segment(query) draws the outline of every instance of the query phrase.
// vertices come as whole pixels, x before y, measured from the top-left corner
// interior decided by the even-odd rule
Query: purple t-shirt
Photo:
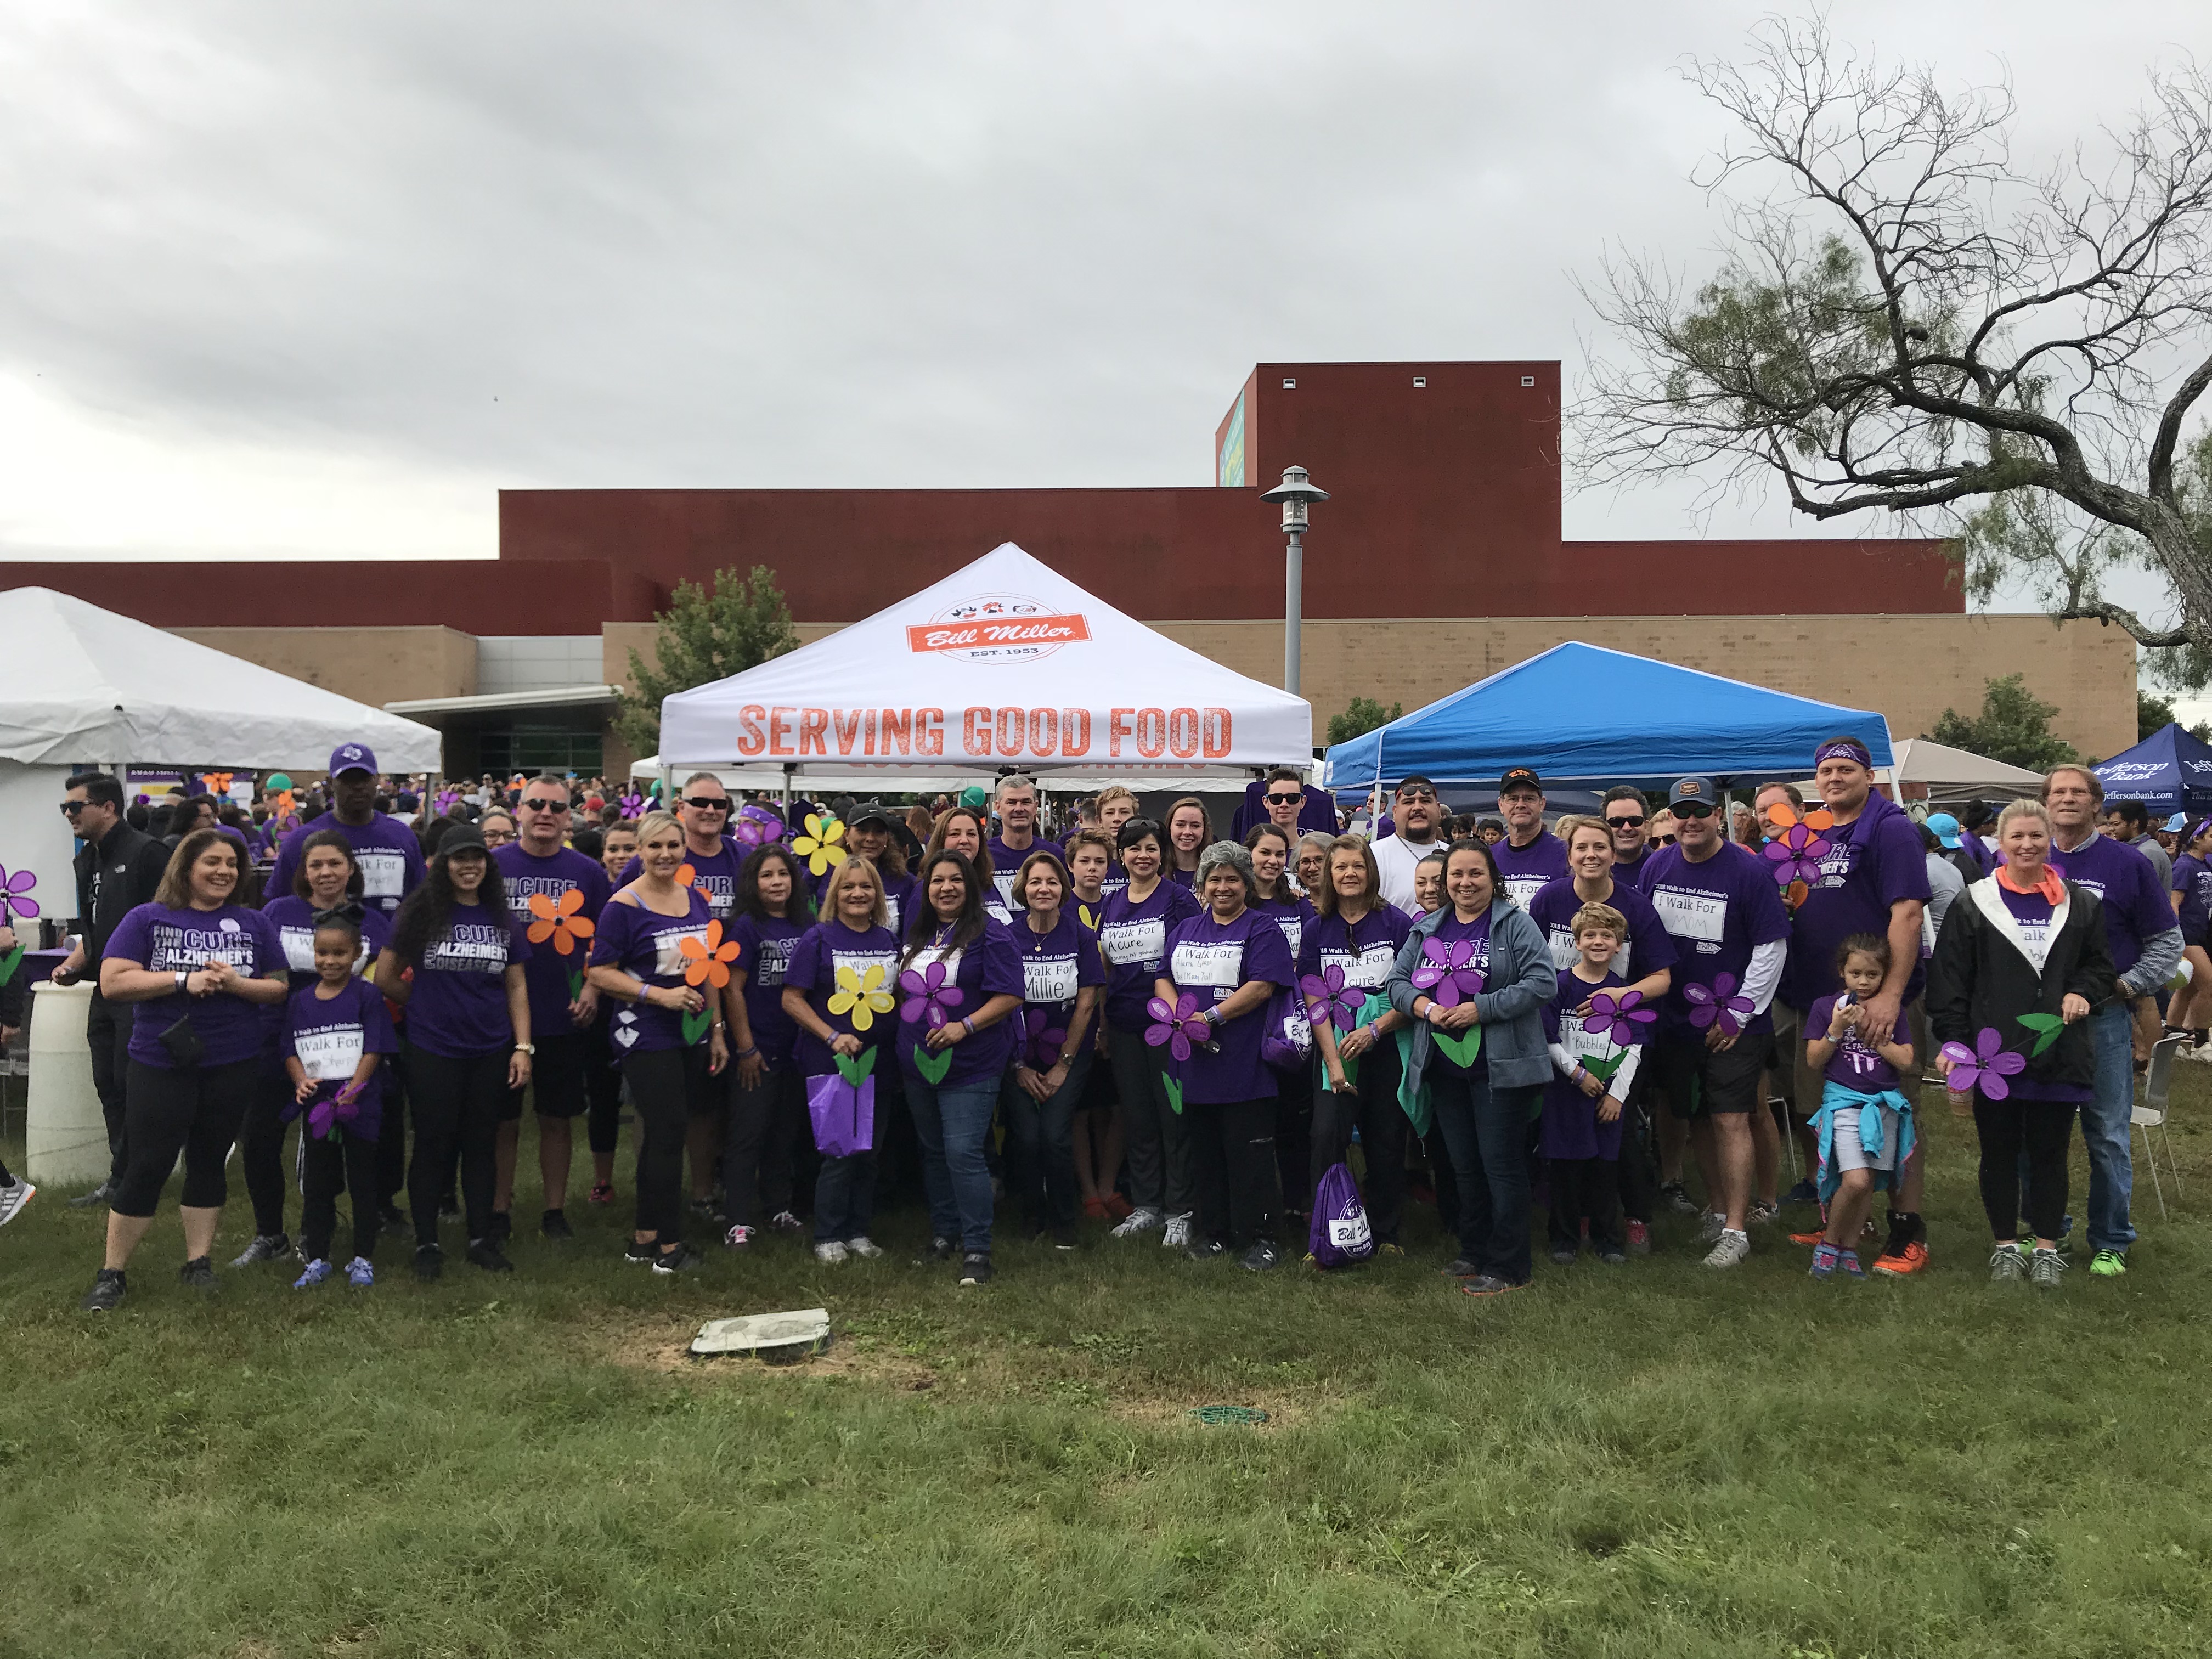
[[[349,981],[336,997],[324,1000],[313,983],[294,994],[281,1008],[280,1056],[298,1059],[307,1078],[321,1085],[319,1093],[327,1097],[351,1081],[366,1054],[392,1054],[398,1045],[383,996],[358,978]],[[384,1067],[380,1066],[363,1091],[349,1132],[365,1139],[375,1139],[380,1133]],[[288,1103],[287,1115],[295,1115],[307,1109]]]
[[[1543,1094],[1540,1148],[1544,1158],[1567,1160],[1597,1158],[1618,1160],[1623,1130],[1623,1119],[1601,1123],[1596,1115],[1599,1101],[1586,1095],[1571,1079],[1559,1075],[1555,1066]],[[1601,1062],[1621,1054],[1622,1047],[1609,1033],[1601,1036],[1588,1033],[1575,1011],[1598,991],[1622,989],[1627,982],[1620,975],[1609,971],[1596,982],[1585,981],[1569,969],[1559,972],[1555,998],[1541,1011],[1547,1043],[1559,1043],[1577,1062]]]
[[[1012,1059],[1044,1071],[1056,1062],[1061,1045],[1058,1040],[1044,1042],[1044,1033],[1067,1030],[1080,989],[1103,987],[1106,974],[1096,933],[1079,918],[1077,906],[1064,906],[1052,930],[1037,933],[1024,914],[1009,932],[1021,962],[1024,1008],[1015,1018],[1024,1026],[1024,1036]]]
[[[504,973],[509,963],[526,963],[533,953],[523,927],[506,914],[487,912],[483,905],[456,905],[446,932],[426,948],[422,961],[413,963],[412,988],[405,1006],[409,1041],[428,1054],[447,1058],[470,1058],[501,1050],[513,1043],[514,1036],[505,991]]]
[[[1286,875],[1279,884],[1278,897],[1256,903],[1253,908],[1273,917],[1284,935],[1285,945],[1294,964],[1302,954],[1304,933],[1317,918],[1316,909],[1305,898],[1290,890]]]
[[[878,875],[884,890],[888,927],[902,939],[912,915],[918,880],[911,874],[894,876],[884,873],[879,866]],[[817,913],[821,913],[827,885],[840,866],[831,866],[817,878],[811,878]]]
[[[975,1015],[989,1000],[1000,995],[1022,996],[1024,975],[1010,930],[986,917],[981,935],[964,946],[947,950],[951,928],[942,924],[932,931],[929,944],[914,954],[891,988],[900,1002],[895,1040],[898,1059],[907,1073],[920,1077],[914,1063],[915,1047],[927,1030],[925,1004],[913,1022],[903,1018],[906,1003],[915,1000],[902,987],[904,970],[924,975],[932,964],[943,963],[946,985],[958,989],[959,1000],[945,1007],[947,1024]],[[994,1081],[1006,1068],[1022,1017],[1018,1012],[969,1034],[953,1048],[951,1062],[937,1088],[960,1089]]]
[[[364,881],[363,906],[379,908],[388,916],[396,912],[403,898],[425,879],[426,868],[418,838],[409,826],[383,813],[374,813],[366,825],[354,826],[340,823],[333,811],[311,820],[283,839],[264,890],[280,895],[293,894],[298,872],[301,843],[313,832],[330,829],[343,836],[352,848]]]
[[[261,912],[277,931],[284,966],[293,976],[295,987],[315,979],[313,948],[314,906],[309,902],[291,896],[271,900]],[[356,975],[365,972],[368,963],[389,943],[391,926],[380,910],[365,904],[361,922],[362,950],[356,969]]]
[[[595,926],[611,894],[603,866],[597,860],[566,847],[543,859],[526,851],[519,840],[495,849],[492,857],[499,869],[509,911],[528,933],[534,924],[546,936],[538,940],[526,969],[533,1041],[568,1034],[574,1029],[568,1009],[581,986],[572,986],[572,975],[580,977],[592,953],[588,941],[535,917],[529,905],[532,894],[557,907],[569,891],[580,891],[584,902],[573,915]],[[565,938],[570,945],[567,951],[559,949]]]
[[[786,974],[786,986],[802,989],[815,1013],[836,1033],[853,1033],[867,1047],[881,1046],[890,1037],[896,1022],[898,941],[887,928],[874,925],[861,932],[833,918],[810,928],[793,948]],[[801,1028],[793,1050],[805,1075],[828,1075],[837,1069],[829,1045]],[[832,1012],[829,1005],[838,992],[838,969],[846,969],[853,988],[880,994],[842,1012]],[[888,1010],[880,1006],[885,995],[892,999]],[[863,1027],[855,1017],[865,1013],[867,1024]],[[870,969],[880,969],[870,985]]]
[[[1676,949],[1672,988],[1662,1008],[1662,1030],[1686,1030],[1692,1005],[1684,994],[1692,983],[1711,989],[1723,974],[1732,981],[1729,995],[1739,997],[1754,947],[1790,938],[1790,922],[1766,859],[1735,842],[1722,842],[1713,856],[1700,863],[1692,862],[1677,845],[1662,848],[1654,859],[1644,891]],[[1744,1022],[1741,1029],[1754,1033],[1771,1031],[1771,1009]]]
[[[1339,969],[1346,986],[1376,994],[1384,991],[1397,955],[1410,933],[1412,921],[1401,910],[1381,900],[1355,924],[1348,924],[1340,915],[1313,918],[1304,928],[1297,963],[1299,975],[1322,977],[1330,965]]]
[[[2039,892],[2016,893],[2000,882],[1996,889],[2003,903],[2032,944],[2052,937],[2053,907]],[[2094,1099],[2094,1090],[2085,1085],[2038,1079],[2024,1072],[2008,1079],[2008,1099],[2081,1103]],[[2151,868],[2148,859],[2099,835],[2094,839]],[[2029,1045],[2021,1040],[2026,1034],[2024,1030],[2016,1035],[2008,1034],[2005,1046],[2018,1052]],[[2055,866],[2057,848],[2053,846],[2051,860]]]
[[[226,962],[246,978],[281,976],[286,963],[276,929],[262,912],[228,904],[214,910],[179,909],[149,902],[130,910],[111,935],[102,957],[137,963],[149,971],[164,974],[198,970],[217,958]],[[269,1025],[261,1006],[228,992],[202,997],[174,992],[137,1005],[127,1054],[151,1066],[170,1070],[174,1062],[159,1036],[187,1014],[203,1046],[202,1066],[224,1066],[263,1054]]]
[[[1007,845],[1001,835],[994,835],[987,843],[995,884],[1002,902],[1017,915],[1021,908],[1013,901],[1013,887],[1022,864],[1033,854],[1044,850],[1061,858],[1063,866],[1066,860],[1060,844],[1042,836],[1034,834],[1030,846],[1018,850]]]
[[[1199,907],[1188,889],[1162,878],[1142,903],[1132,903],[1127,887],[1105,899],[1099,944],[1107,966],[1106,1011],[1109,1024],[1119,1031],[1141,1033],[1152,1021],[1145,1008],[1164,966],[1169,938],[1182,922],[1198,913]]]
[[[1904,900],[1928,901],[1931,895],[1922,840],[1911,819],[1884,797],[1870,794],[1857,819],[1817,833],[1830,844],[1804,899],[1793,915],[1790,945],[1779,996],[1789,1007],[1804,1010],[1816,999],[1842,990],[1836,955],[1844,939],[1856,933],[1887,934],[1893,904]],[[1921,993],[1925,978],[1915,947],[1915,962],[1902,999],[1908,1002]],[[1774,862],[1758,855],[1773,884]]]
[[[1633,863],[1617,859],[1611,872],[1616,883],[1635,887],[1640,891],[1644,890],[1652,862],[1657,853],[1665,849],[1654,848],[1647,844]]]
[[[799,1029],[781,1009],[781,993],[794,949],[813,924],[808,921],[772,917],[757,918],[740,915],[730,932],[741,948],[732,970],[744,975],[744,999],[753,1041],[767,1066],[779,1069],[790,1064]]]
[[[2136,848],[2094,833],[2070,853],[2051,842],[2048,864],[2065,879],[2100,896],[2114,972],[2124,975],[2142,958],[2145,941],[2179,925],[2154,863]],[[2052,1095],[2049,1098],[2072,1098],[2075,1097]]]
[[[1601,902],[1620,912],[1629,926],[1628,938],[1608,967],[1623,975],[1626,983],[1674,965],[1678,952],[1646,895],[1621,878],[1615,870],[1611,896]],[[1571,927],[1572,920],[1585,902],[1577,896],[1571,875],[1547,884],[1525,908],[1547,938],[1556,969],[1569,969],[1580,957]]]
[[[704,949],[711,920],[708,901],[696,888],[687,888],[689,905],[684,916],[664,915],[637,904],[611,901],[601,913],[590,957],[592,964],[614,966],[648,986],[671,989],[684,986],[687,957],[682,947],[687,939]],[[635,1053],[688,1048],[683,1034],[684,1014],[641,1000],[618,1003],[608,1024],[610,1041],[617,1057]],[[711,1010],[717,993],[710,982],[698,986]],[[707,1029],[702,1029],[694,1042],[708,1042]],[[743,951],[730,968],[743,965]]]
[[[1472,921],[1460,921],[1455,908],[1446,908],[1431,937],[1447,947],[1465,941],[1472,945],[1474,952],[1465,966],[1475,975],[1477,990],[1486,989],[1491,940],[1489,909],[1487,906]],[[1486,1076],[1487,1060],[1479,1050],[1471,1066],[1462,1066],[1438,1047],[1431,1048],[1431,1065],[1473,1076]],[[1468,995],[1462,994],[1460,1001],[1469,1000]]]
[[[1856,1030],[1844,1034],[1823,1071],[1826,1079],[1866,1095],[1901,1088],[1897,1071]],[[1822,996],[1810,1008],[1804,1027],[1807,1042],[1826,1039],[1837,1004],[1852,1000],[1850,992]],[[1907,1014],[1901,1007],[1889,1041],[1893,1044],[1910,1044],[1911,1036]]]
[[[1525,910],[1545,884],[1570,874],[1566,845],[1549,830],[1540,830],[1525,848],[1516,848],[1508,836],[1491,847],[1499,880],[1507,894]]]
[[[2203,944],[2209,919],[2212,919],[2212,867],[2194,854],[2185,853],[2173,861],[2171,890],[2181,896],[2176,919],[2187,943]]]
[[[1231,921],[1221,924],[1208,910],[1186,919],[1169,935],[1164,976],[1173,982],[1176,993],[1194,994],[1200,1012],[1226,1000],[1244,984],[1257,980],[1287,988],[1294,984],[1295,970],[1279,926],[1271,914],[1248,908]],[[1217,1053],[1194,1047],[1189,1060],[1170,1063],[1188,1101],[1206,1104],[1274,1098],[1279,1091],[1272,1071],[1261,1056],[1268,1008],[1265,1001],[1257,1008],[1214,1028]]]
[[[1196,871],[1194,867],[1188,870],[1175,867],[1171,862],[1164,873],[1164,879],[1188,891],[1195,891]]]
[[[693,871],[693,883],[707,897],[713,919],[723,921],[726,926],[735,903],[738,875],[750,850],[725,836],[720,852],[702,855],[691,849],[687,842],[683,862]],[[612,884],[614,890],[619,890],[636,880],[642,872],[641,859],[633,856]]]

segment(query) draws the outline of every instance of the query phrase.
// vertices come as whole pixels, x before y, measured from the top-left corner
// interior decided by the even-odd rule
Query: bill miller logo
[[[1066,644],[1090,640],[1086,621],[1081,614],[1050,614],[1036,600],[1023,595],[995,593],[979,596],[939,611],[927,623],[907,627],[910,652],[944,653],[979,662],[1027,662],[1049,655]]]

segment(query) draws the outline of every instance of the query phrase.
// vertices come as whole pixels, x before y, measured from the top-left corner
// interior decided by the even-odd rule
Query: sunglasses
[[[568,813],[571,809],[571,804],[568,801],[538,798],[529,798],[522,800],[520,804],[522,809],[553,814]]]
[[[73,817],[81,812],[92,803],[87,801],[65,801],[59,804],[58,809],[64,816]]]
[[[1266,802],[1272,805],[1285,805],[1303,803],[1304,797],[1302,793],[1270,793],[1265,796]]]
[[[1396,797],[1397,800],[1405,804],[1435,803],[1438,798],[1433,791],[1425,790],[1399,792]]]
[[[1662,847],[1674,845],[1677,838],[1672,835],[1660,835],[1651,837],[1651,845]]]
[[[1678,818],[1704,818],[1712,816],[1715,808],[1709,803],[1686,801],[1674,805],[1671,809]]]
[[[726,813],[730,809],[730,802],[725,798],[686,797],[683,799],[682,804],[700,811],[716,811]]]
[[[1608,817],[1604,820],[1608,826],[1614,828],[1641,827],[1647,822],[1646,817],[1641,814],[1635,816]]]

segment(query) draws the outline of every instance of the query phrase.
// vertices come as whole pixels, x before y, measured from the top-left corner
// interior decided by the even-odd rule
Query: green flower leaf
[[[1438,1030],[1432,1033],[1433,1040],[1440,1050],[1462,1068],[1470,1067],[1480,1052],[1482,1027],[1479,1024],[1469,1028],[1463,1035],[1450,1035]]]
[[[26,948],[19,944],[0,958],[0,986],[4,986],[11,981],[21,963]]]
[[[1601,1081],[1610,1082],[1626,1059],[1626,1050],[1601,1060],[1584,1058],[1581,1063],[1584,1070]]]
[[[878,1050],[872,1047],[864,1049],[862,1055],[857,1059],[842,1054],[834,1054],[833,1058],[840,1073],[848,1082],[856,1086],[873,1071]]]
[[[682,1019],[682,1035],[686,1047],[696,1045],[704,1037],[714,1022],[711,1008],[702,1007],[698,1012],[684,1015]]]
[[[1180,1080],[1170,1074],[1164,1079],[1164,1088],[1173,1110],[1179,1115],[1182,1114],[1184,1107],[1183,1092]]]
[[[933,1053],[919,1042],[913,1049],[913,1063],[917,1073],[924,1080],[933,1085],[940,1084],[949,1071],[954,1057],[953,1049],[949,1047]]]
[[[2063,1030],[2064,1022],[2061,1015],[2040,1012],[2031,1012],[2016,1017],[2020,1024],[2030,1030],[2039,1033]]]

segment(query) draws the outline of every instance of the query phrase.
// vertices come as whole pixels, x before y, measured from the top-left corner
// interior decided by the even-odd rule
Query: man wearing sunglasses
[[[1423,857],[1443,848],[1441,808],[1434,784],[1426,775],[1416,774],[1401,780],[1396,787],[1393,815],[1396,832],[1373,843],[1371,849],[1381,877],[1381,897],[1411,916],[1417,914],[1413,870]]]
[[[152,901],[169,863],[170,848],[124,821],[124,793],[119,781],[112,775],[94,772],[68,779],[60,810],[81,843],[74,861],[81,933],[78,943],[51,976],[54,983],[68,986],[89,975],[93,983],[87,1029],[94,1087],[102,1106],[112,1158],[110,1179],[71,1202],[78,1207],[106,1203],[112,1182],[121,1175],[126,1049],[132,1030],[132,1004],[107,1002],[99,990],[97,969],[112,932],[131,909]]]
[[[692,872],[692,884],[706,896],[712,918],[728,926],[736,896],[738,878],[745,853],[726,833],[733,805],[725,787],[712,772],[698,772],[686,779],[673,811],[685,830],[684,861]],[[612,884],[617,892],[638,878],[643,871],[641,860],[633,857]]]
[[[1613,878],[1643,891],[1643,879],[1655,850],[1650,844],[1650,816],[1643,792],[1632,786],[1623,785],[1611,787],[1603,797],[1599,811],[1612,837],[1614,854]]]
[[[350,743],[339,745],[330,757],[329,769],[332,807],[284,838],[264,891],[270,901],[295,895],[300,848],[308,835],[330,829],[343,835],[353,850],[363,882],[362,901],[380,907],[388,918],[396,913],[403,899],[427,878],[419,838],[408,825],[375,809],[379,779],[374,755],[364,744]]]
[[[598,991],[580,978],[589,951],[589,940],[568,932],[571,920],[595,925],[612,890],[601,862],[565,845],[573,811],[573,793],[566,777],[546,773],[527,781],[517,793],[517,839],[492,850],[512,915],[526,929],[535,925],[532,956],[524,965],[535,1048],[529,1089],[538,1122],[540,1164],[544,1198],[541,1231],[550,1240],[574,1237],[564,1210],[572,1151],[571,1121],[588,1110],[586,1077],[592,1057],[590,1028],[598,1013]],[[496,1143],[495,1217],[509,1215],[524,1091],[509,1091]]]

